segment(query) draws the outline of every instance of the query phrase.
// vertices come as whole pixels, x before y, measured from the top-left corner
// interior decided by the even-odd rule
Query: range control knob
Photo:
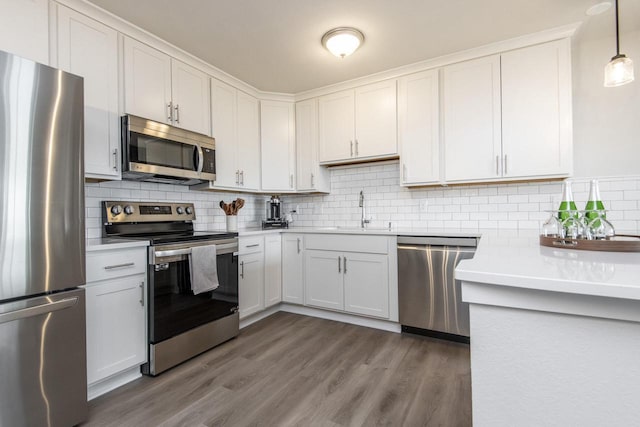
[[[181,207],[177,207],[176,211],[178,215],[182,215],[184,213],[184,209]]]
[[[133,206],[129,205],[126,205],[124,208],[124,210],[125,214],[130,215],[134,213],[134,209]]]
[[[193,214],[193,209],[190,207],[186,207],[186,213],[190,215]]]
[[[122,213],[122,207],[119,205],[113,205],[110,210],[111,214],[115,216],[120,215],[118,214]]]

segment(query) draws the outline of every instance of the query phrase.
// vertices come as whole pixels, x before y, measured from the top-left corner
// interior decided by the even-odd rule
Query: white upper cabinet
[[[450,181],[493,179],[501,176],[501,113],[500,90],[500,55],[495,55],[444,67],[444,126],[445,180]]]
[[[212,135],[216,141],[216,178],[213,187],[255,190],[260,190],[260,151],[259,104],[257,99],[238,90],[227,84],[215,79],[211,79],[211,105]]]
[[[173,125],[211,136],[210,123],[209,77],[198,70],[136,40],[124,37],[124,75],[125,109],[127,113],[156,121]]]
[[[396,80],[388,80],[325,96],[319,98],[319,131],[320,163],[335,163],[393,157],[397,155]]]
[[[569,176],[572,171],[571,63],[569,38],[510,51],[502,54],[444,67],[444,124],[445,180],[450,182],[487,181]]]
[[[84,100],[85,106],[84,119],[85,176],[98,179],[120,179],[120,156],[119,149],[120,143],[118,97],[119,92],[118,79],[118,33],[109,27],[63,6],[57,5],[57,29],[58,33],[57,60],[59,68],[84,78]]]
[[[440,115],[438,70],[429,70],[404,77],[399,80],[398,111],[399,127],[398,131],[400,154],[400,166],[401,186],[432,184],[439,181],[440,150],[439,119]]]
[[[571,85],[571,71],[568,39],[511,51],[501,55],[502,101],[502,137],[504,166],[503,175],[507,177],[518,177],[552,175],[567,175],[572,172]]]
[[[390,80],[361,87],[355,89],[355,157],[362,158],[384,157],[397,154],[397,131],[396,80]]]
[[[128,37],[124,37],[124,76],[125,112],[133,115],[163,123],[172,124],[173,111],[171,100],[171,58],[166,54]]]
[[[354,90],[349,90],[325,96],[319,98],[319,161],[325,163],[353,158],[354,153],[355,123],[354,98]]]
[[[262,190],[266,191],[287,192],[295,191],[295,116],[293,103],[277,101],[261,101],[261,113],[260,117],[261,129],[262,175]]]
[[[173,118],[174,124],[180,127],[204,134],[211,135],[209,82],[210,78],[202,72],[188,65],[174,59],[172,59],[172,97],[174,113]]]
[[[1,5],[0,22],[0,49],[43,64],[49,64],[49,0],[4,0]]]
[[[296,115],[295,125],[296,129],[296,163],[297,171],[296,186],[298,191],[305,191],[330,192],[330,172],[324,167],[320,167],[318,157],[318,103],[317,99],[310,99],[296,103],[295,109]]]
[[[261,182],[260,129],[260,116],[259,103],[257,99],[240,91],[237,91],[237,135],[238,157],[239,181],[240,187],[246,189],[259,190],[261,187]]]

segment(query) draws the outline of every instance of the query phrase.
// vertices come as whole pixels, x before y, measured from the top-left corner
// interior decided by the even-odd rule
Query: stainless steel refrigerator
[[[85,290],[77,287],[85,283],[85,247],[83,157],[83,82],[82,78],[0,51],[0,426],[70,426],[82,422],[87,417],[85,325]]]

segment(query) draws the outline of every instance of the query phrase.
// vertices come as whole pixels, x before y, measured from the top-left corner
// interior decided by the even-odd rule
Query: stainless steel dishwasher
[[[432,237],[398,236],[398,278],[399,300],[399,318],[403,332],[414,333],[465,342],[469,342],[469,305],[461,301],[461,282],[454,279],[454,269],[460,261],[474,257],[477,241],[476,237]]]

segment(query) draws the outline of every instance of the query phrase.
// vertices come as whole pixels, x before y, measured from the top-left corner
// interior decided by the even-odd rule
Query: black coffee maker
[[[288,223],[283,217],[281,210],[281,201],[278,195],[272,195],[270,200],[267,203],[267,219],[263,221],[263,228],[288,228]]]

